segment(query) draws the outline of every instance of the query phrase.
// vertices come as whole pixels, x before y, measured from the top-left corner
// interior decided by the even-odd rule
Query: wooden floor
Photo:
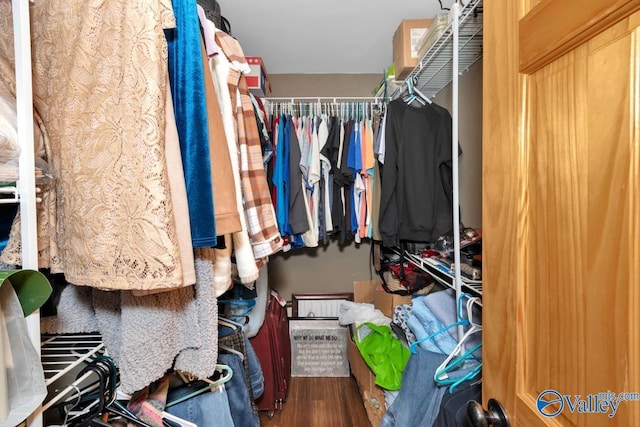
[[[261,412],[260,416],[261,426],[268,427],[371,427],[354,377],[344,378],[311,378],[293,377],[291,381],[287,399],[281,412],[276,412],[270,420],[265,412]]]

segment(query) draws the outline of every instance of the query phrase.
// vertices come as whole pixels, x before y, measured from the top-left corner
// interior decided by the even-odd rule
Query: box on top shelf
[[[245,76],[249,90],[256,96],[262,97],[269,96],[271,89],[263,59],[258,56],[246,56],[247,62],[251,68],[251,72]]]
[[[393,35],[393,57],[395,68],[396,79],[401,80],[405,79],[417,64],[419,59],[418,54],[419,45],[420,41],[431,25],[432,19],[403,19]]]

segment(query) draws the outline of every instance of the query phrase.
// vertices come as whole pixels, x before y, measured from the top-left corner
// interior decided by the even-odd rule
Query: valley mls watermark
[[[550,418],[558,416],[566,409],[572,413],[589,414],[606,414],[609,418],[613,418],[616,414],[621,402],[630,401],[640,401],[640,393],[632,393],[626,392],[620,393],[616,393],[609,391],[586,395],[564,395],[557,391],[552,389],[548,389],[539,394],[536,401],[538,412],[544,416]]]

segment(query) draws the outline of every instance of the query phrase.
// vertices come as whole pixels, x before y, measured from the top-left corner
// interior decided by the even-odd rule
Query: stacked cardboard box
[[[352,338],[353,334],[350,332],[350,336],[347,340],[347,353],[352,375],[356,378],[363,400],[364,405],[370,422],[373,427],[378,427],[386,410],[384,390],[375,383],[375,376],[368,366],[362,358],[359,351]],[[375,307],[384,313],[387,317],[392,317],[395,306],[412,302],[409,296],[400,296],[384,292],[380,286],[382,282],[374,280],[375,281],[355,281],[353,285],[354,287],[354,302],[367,303],[373,303]]]

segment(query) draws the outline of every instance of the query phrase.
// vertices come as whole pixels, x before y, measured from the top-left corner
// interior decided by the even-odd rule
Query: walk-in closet
[[[0,0],[0,146],[0,427],[82,426],[285,427],[631,426],[640,424],[640,321],[636,314],[640,306],[640,155],[639,0],[539,1],[428,0],[327,2],[312,6],[289,0],[271,2],[220,0],[93,1]]]

